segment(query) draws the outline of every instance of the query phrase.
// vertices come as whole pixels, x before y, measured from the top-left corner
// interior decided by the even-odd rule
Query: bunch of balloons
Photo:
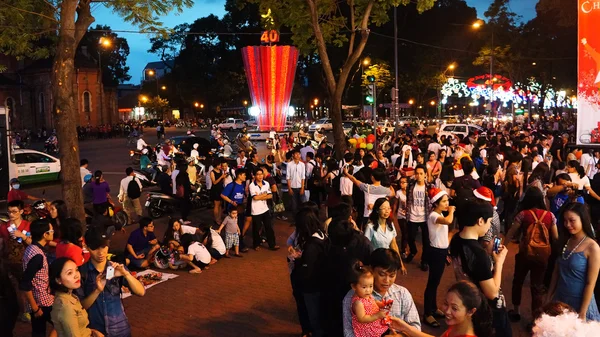
[[[357,149],[364,149],[371,150],[374,148],[374,144],[376,139],[374,134],[369,134],[368,136],[362,135],[361,136],[355,135],[355,137],[354,138],[350,138],[348,141],[351,147],[355,147]]]

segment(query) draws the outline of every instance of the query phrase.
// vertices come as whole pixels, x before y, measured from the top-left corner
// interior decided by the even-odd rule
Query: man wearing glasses
[[[53,238],[54,229],[48,220],[44,219],[34,220],[30,227],[32,243],[25,249],[23,259],[23,276],[19,284],[19,289],[26,302],[26,311],[31,314],[32,334],[33,337],[46,337],[46,323],[52,324],[50,313],[51,313],[54,297],[50,292],[49,287],[49,270],[44,248]]]

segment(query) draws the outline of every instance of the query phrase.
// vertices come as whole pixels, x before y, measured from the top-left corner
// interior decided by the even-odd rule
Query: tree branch
[[[327,80],[328,88],[332,98],[335,93],[337,84],[331,66],[326,47],[326,43],[322,33],[321,28],[319,24],[319,17],[318,12],[316,6],[315,0],[306,0],[309,8],[310,18],[311,16],[311,22],[316,41],[317,47],[322,63],[322,67],[324,71]]]
[[[0,5],[5,6],[12,9],[22,12],[38,16],[43,18],[48,19],[54,22],[58,23],[59,21],[55,18],[39,13],[26,10],[20,8],[4,3],[0,3]]]
[[[355,15],[354,0],[349,0],[350,14],[350,27],[351,33],[349,43],[347,60],[350,57],[354,48],[354,45],[356,34]]]
[[[95,20],[93,16],[91,15],[90,0],[81,0],[77,8],[77,20],[75,23],[75,32],[74,36],[76,45],[78,45],[81,40],[91,25]]]

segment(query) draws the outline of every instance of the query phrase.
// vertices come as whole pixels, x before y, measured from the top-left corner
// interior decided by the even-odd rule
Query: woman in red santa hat
[[[429,231],[430,246],[428,255],[429,275],[427,284],[424,295],[424,320],[426,324],[436,328],[440,326],[436,319],[445,317],[445,314],[437,308],[437,289],[440,283],[445,267],[447,259],[449,242],[448,233],[448,226],[453,223],[454,217],[455,207],[449,205],[449,197],[447,193],[437,188],[431,188],[428,192],[432,206],[432,210],[427,220],[427,224]],[[448,216],[444,216],[441,212],[448,212]]]

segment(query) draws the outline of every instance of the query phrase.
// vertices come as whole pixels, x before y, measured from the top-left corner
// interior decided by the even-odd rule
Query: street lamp
[[[140,101],[143,101],[141,102],[146,103],[148,101],[148,97],[144,95],[141,95],[140,97]]]
[[[145,70],[147,75],[152,76],[154,76],[156,84],[156,95],[159,96],[159,88],[158,77],[156,71],[152,69],[149,69]],[[162,90],[164,90],[167,88],[165,87],[163,88],[166,88]],[[145,80],[145,75],[144,78]]]
[[[162,90],[166,90],[167,88],[167,87],[163,85],[161,88]]]
[[[110,39],[106,37],[100,37],[99,42],[99,47],[97,50],[98,53],[99,71],[98,81],[100,89],[100,121],[103,125],[103,84],[101,53],[102,48],[107,48],[111,47],[112,43]]]
[[[198,102],[195,102],[194,105],[197,109],[200,105]]]
[[[363,66],[369,66],[371,61],[369,57],[366,57],[362,62]]]
[[[409,105],[413,105],[414,104],[414,100],[412,99],[411,98],[408,102]]]

